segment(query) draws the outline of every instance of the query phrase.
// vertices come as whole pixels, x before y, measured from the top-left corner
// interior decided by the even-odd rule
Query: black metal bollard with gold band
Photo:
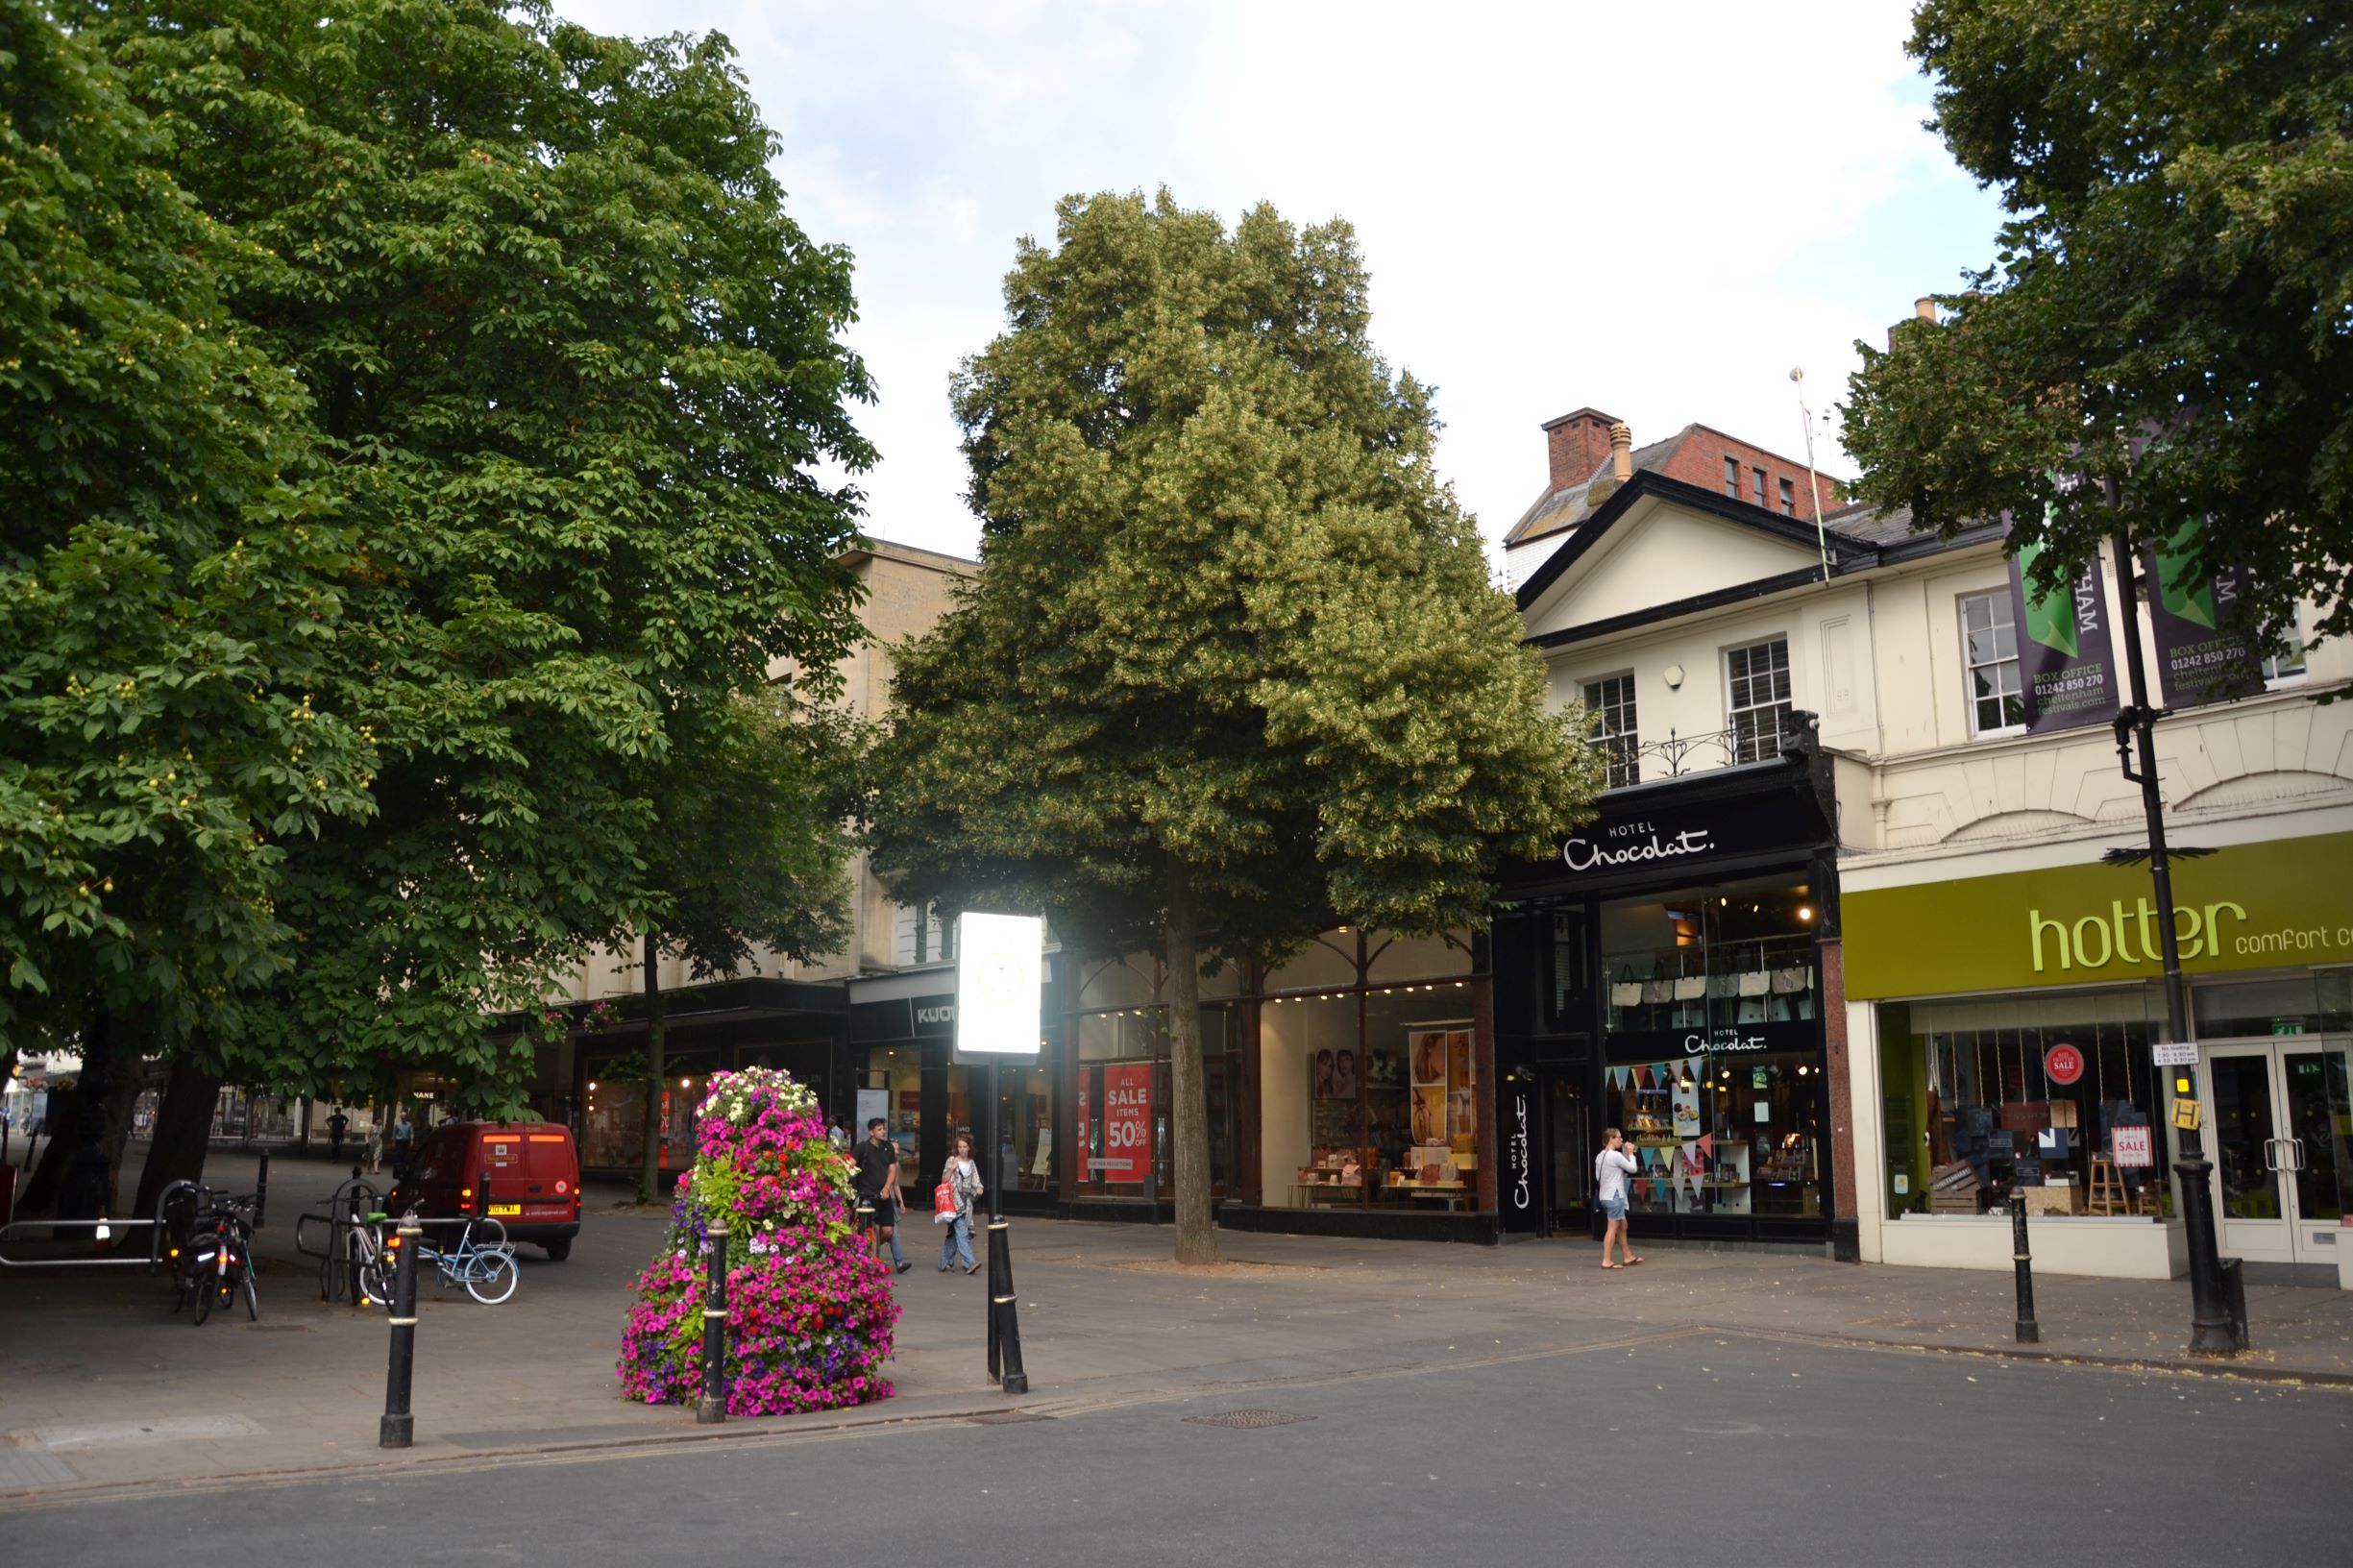
[[[723,1423],[726,1413],[726,1395],[724,1332],[728,1316],[726,1265],[728,1228],[723,1219],[707,1226],[709,1243],[703,1345],[703,1386],[696,1416],[699,1424]]]
[[[422,1227],[413,1209],[402,1216],[393,1243],[397,1251],[392,1307],[386,1407],[380,1425],[380,1448],[408,1448],[413,1442],[411,1401],[415,1328],[417,1323],[415,1286],[415,1253]]]
[[[989,1272],[988,1367],[990,1376],[1008,1394],[1026,1393],[1027,1384],[1018,1338],[1017,1301],[1010,1264],[1009,1223],[1000,1216],[989,1223]]]
[[[2026,1202],[2026,1187],[2014,1184],[2011,1198],[2016,1294],[2015,1336],[2018,1344],[2039,1343],[2039,1326],[2036,1319],[2033,1292]]]

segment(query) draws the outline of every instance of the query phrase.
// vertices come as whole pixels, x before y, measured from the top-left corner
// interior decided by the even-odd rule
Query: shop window
[[[1770,759],[1779,754],[1781,739],[1790,723],[1792,690],[1787,639],[1776,639],[1726,651],[1733,759],[1736,764]]]
[[[1170,1194],[1171,1076],[1165,1008],[1158,1005],[1079,1017],[1076,1022],[1079,1049],[1077,1119],[1082,1146],[1076,1188],[1081,1193],[1136,1197]],[[1239,1078],[1234,1059],[1236,1027],[1231,1008],[1214,1005],[1199,1012],[1205,1075],[1213,1196],[1226,1195],[1234,1179],[1234,1149]]]
[[[1478,1149],[1475,1038],[1472,1026],[1468,954],[1458,944],[1374,936],[1366,943],[1375,950],[1372,985],[1269,998],[1260,1013],[1262,1194],[1270,1206],[1385,1205],[1468,1208],[1475,1190]]]
[[[1268,972],[1263,987],[1268,993],[1357,986],[1360,982],[1357,937],[1353,927],[1341,926],[1311,940],[1297,953]]]
[[[2021,732],[2025,723],[2021,666],[2010,595],[2005,591],[1963,597],[1960,607],[1973,734],[1982,736]]]
[[[1624,673],[1585,683],[1583,689],[1584,706],[1597,719],[1593,744],[1605,755],[1607,788],[1621,788],[1639,782],[1639,740],[1634,681],[1631,673]]]
[[[1471,956],[1459,941],[1443,937],[1416,938],[1393,936],[1386,933],[1368,934],[1367,984],[1378,987],[1409,982],[1457,978],[1470,969]]]
[[[2161,1213],[2168,1203],[2151,1063],[2147,993],[2138,990],[1886,1005],[1878,1008],[1887,1213],[1901,1217],[1977,1214],[2005,1202],[2017,1185],[2034,1189],[2033,1210],[2051,1215]]]
[[[1629,1182],[1630,1210],[1643,1213],[1820,1218],[1826,1156],[1821,1134],[1824,1086],[1814,1052],[1736,1053],[1664,1058],[1660,1061],[1609,1066],[1605,1074],[1605,1119],[1624,1133],[1640,1165]]]
[[[1783,878],[1760,878],[1605,903],[1601,918],[1603,963],[1607,979],[1606,1029],[1613,1036],[1657,1034],[1665,1056],[1733,1038],[1753,1049],[1817,1018],[1820,1006],[1813,932],[1818,915],[1810,883]]]
[[[1585,923],[1580,912],[1564,910],[1541,911],[1537,917],[1544,954],[1541,1015],[1547,1033],[1581,1033],[1590,1029],[1590,981],[1585,944]]]
[[[2346,1027],[2341,1017],[2332,1018],[2324,1013],[2316,973],[2308,972],[2265,979],[2230,982],[2201,982],[2191,994],[2197,1037],[2201,1041],[2237,1037],[2282,1037]]]

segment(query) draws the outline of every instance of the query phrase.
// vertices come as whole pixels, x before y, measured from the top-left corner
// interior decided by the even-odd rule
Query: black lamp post
[[[2119,584],[2120,628],[2125,651],[2130,702],[2114,721],[2123,775],[2142,791],[2161,946],[2169,1042],[2191,1042],[2153,732],[2161,711],[2149,706],[2134,582],[2135,557],[2128,532],[2120,527],[2112,538]],[[2203,1155],[2201,1132],[2194,1127],[2178,1129],[2179,1158],[2173,1167],[2181,1183],[2193,1297],[2192,1355],[2234,1355],[2237,1345],[2223,1287],[2210,1182],[2214,1166]],[[2119,487],[2113,477],[2105,481],[2105,497],[2112,515],[2119,507]],[[2194,1094],[2194,1070],[2181,1079]],[[2131,751],[2137,739],[2138,770]]]

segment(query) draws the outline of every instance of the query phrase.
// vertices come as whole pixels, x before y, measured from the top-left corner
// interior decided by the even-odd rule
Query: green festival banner
[[[2022,633],[2018,643],[2028,732],[2040,733],[2111,722],[2118,708],[2117,683],[2096,558],[2087,562],[2072,579],[2047,592],[2037,592],[2030,579],[2041,548],[2027,543],[2009,555],[2009,570],[2015,621]]]
[[[2216,567],[2201,579],[2196,558],[2200,526],[2193,521],[2149,548],[2147,563],[2151,620],[2164,705],[2181,708],[2235,699],[2263,690],[2260,668],[2247,640],[2233,625],[2233,613],[2243,600],[2244,574],[2239,567]]]

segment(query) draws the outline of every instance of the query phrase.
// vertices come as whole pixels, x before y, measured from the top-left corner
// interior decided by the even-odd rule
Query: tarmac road
[[[2353,1392],[1813,1344],[1700,1329],[1630,1334],[1621,1341],[1177,1399],[1106,1399],[1049,1420],[990,1424],[951,1418],[832,1433],[732,1431],[713,1446],[516,1457],[398,1474],[156,1491],[14,1512],[0,1533],[13,1561],[170,1562],[177,1568],[325,1562],[600,1564],[996,1563],[1493,1564],[2033,1564],[2339,1562],[2353,1558],[2353,1495],[2344,1482]],[[1240,1431],[1191,1419],[1246,1407],[1310,1419]]]

